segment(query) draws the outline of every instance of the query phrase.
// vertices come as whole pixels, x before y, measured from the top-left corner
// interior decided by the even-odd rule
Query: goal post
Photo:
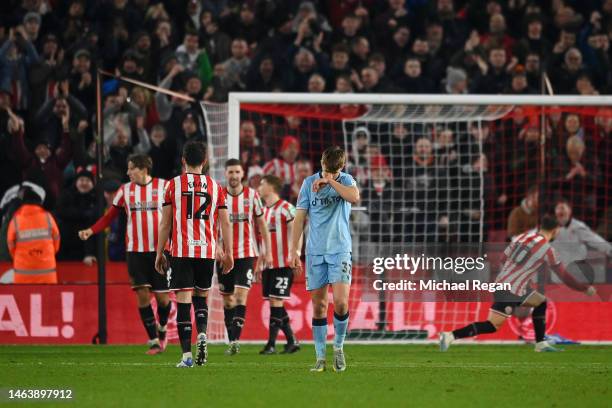
[[[317,171],[321,151],[329,145],[338,144],[345,148],[349,157],[346,170],[355,177],[362,190],[362,203],[352,210],[351,223],[353,232],[354,286],[351,296],[351,339],[403,340],[432,338],[437,332],[475,320],[486,311],[478,302],[440,302],[433,299],[411,299],[383,293],[363,304],[368,264],[374,256],[387,256],[426,244],[444,242],[481,244],[487,242],[505,243],[512,236],[507,220],[511,209],[523,204],[528,193],[536,186],[540,197],[539,211],[550,210],[556,199],[564,198],[572,202],[576,214],[594,230],[604,223],[612,193],[612,185],[607,176],[611,170],[612,96],[468,95],[334,94],[290,93],[230,93],[227,104],[202,103],[206,124],[212,175],[222,176],[223,162],[228,158],[244,158],[241,148],[241,124],[252,122],[257,139],[258,163],[252,163],[253,174],[260,172],[263,164],[278,156],[288,135],[300,142],[300,156]],[[572,143],[587,145],[580,159],[590,177],[588,182],[569,182],[564,178],[570,170],[566,151]],[[595,277],[600,283],[607,279],[605,268],[600,266]],[[604,226],[604,234],[612,227]]]

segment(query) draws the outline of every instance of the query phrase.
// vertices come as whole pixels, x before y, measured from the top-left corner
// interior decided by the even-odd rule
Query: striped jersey
[[[228,210],[233,233],[233,255],[235,259],[254,257],[259,256],[255,227],[255,217],[259,217],[263,215],[263,207],[259,195],[256,190],[245,186],[241,192],[237,195],[230,194],[227,188],[225,189],[226,197],[226,203]]]
[[[268,175],[269,174],[274,175],[278,177],[282,180],[285,185],[291,184],[295,181],[296,177],[296,163],[290,164],[284,160],[280,158],[275,158],[265,163],[263,168],[264,174]]]
[[[226,208],[226,201],[224,189],[209,176],[190,173],[185,173],[169,181],[164,196],[164,205],[172,205],[172,230],[170,252],[173,257],[196,258],[203,258],[214,259],[217,241],[218,219],[218,210]]]
[[[555,268],[560,264],[555,251],[543,236],[536,232],[533,231],[524,233],[508,246],[504,252],[506,259],[501,271],[497,277],[495,282],[511,284],[511,292],[519,296],[523,296],[539,269],[544,265]]]
[[[272,268],[280,268],[289,266],[288,258],[289,254],[289,243],[288,224],[295,218],[295,207],[284,199],[280,199],[270,207],[265,207],[264,216],[270,235],[273,263]]]
[[[162,206],[164,197],[164,189],[167,182],[165,180],[157,178],[152,178],[150,182],[144,185],[131,182],[122,185],[117,192],[113,201],[114,206],[125,210],[127,216],[126,235],[126,250],[129,252],[155,252],[158,239],[158,228],[161,217]]]

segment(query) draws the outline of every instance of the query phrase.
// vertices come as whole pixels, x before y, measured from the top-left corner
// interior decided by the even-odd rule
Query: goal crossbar
[[[476,94],[460,95],[423,94],[419,95],[401,94],[307,93],[265,93],[230,92],[228,102],[228,117],[229,157],[238,157],[240,117],[240,105],[244,103],[279,104],[323,104],[394,105],[464,105],[481,106],[485,105],[532,106],[589,106],[612,107],[612,96],[544,95],[482,95]]]

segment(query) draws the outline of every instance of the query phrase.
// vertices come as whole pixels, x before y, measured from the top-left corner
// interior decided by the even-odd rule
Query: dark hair
[[[187,165],[194,167],[206,164],[207,160],[207,146],[203,142],[199,141],[188,141],[184,146],[182,156],[185,161]]]
[[[266,183],[270,185],[274,189],[275,193],[279,194],[282,190],[283,184],[282,180],[278,177],[274,175],[269,174],[262,177],[262,181],[266,181]]]
[[[332,54],[335,53],[343,53],[350,54],[350,51],[346,44],[342,43],[338,43],[334,45],[332,49]]]
[[[547,214],[542,217],[540,224],[540,230],[547,231],[552,231],[558,227],[559,225],[557,219],[553,216],[549,214]]]
[[[242,164],[239,159],[231,158],[225,162],[225,167],[226,169],[231,166],[242,166]]]
[[[329,172],[335,172],[339,171],[344,167],[346,158],[345,157],[345,153],[343,149],[337,146],[333,146],[328,148],[323,152],[321,160],[325,167],[325,170]]]
[[[539,190],[539,186],[535,185],[529,188],[526,193],[526,196],[529,196],[534,194],[538,194],[540,189]]]
[[[554,205],[556,209],[556,206],[560,204],[564,204],[571,208],[572,208],[572,206],[569,200],[563,197],[561,197],[557,199],[554,204]]]
[[[128,157],[127,162],[132,162],[135,167],[141,169],[146,169],[150,175],[153,167],[153,163],[151,157],[145,154],[133,154]]]

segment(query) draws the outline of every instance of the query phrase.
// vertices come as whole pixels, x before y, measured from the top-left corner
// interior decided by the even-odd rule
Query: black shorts
[[[132,289],[136,289],[144,287],[149,287],[154,292],[168,292],[169,290],[166,277],[158,273],[155,269],[156,252],[127,252],[126,259],[128,273]]]
[[[525,301],[533,292],[520,296],[514,294],[508,291],[496,291],[494,297],[494,302],[490,309],[504,316],[509,317],[513,314],[516,308],[522,306]]]
[[[263,297],[265,299],[272,298],[289,299],[291,294],[291,288],[293,281],[293,270],[287,266],[282,268],[268,269],[263,271],[262,285]]]
[[[190,290],[194,289],[207,290],[211,288],[214,269],[214,259],[170,257],[170,265],[171,269],[168,271],[170,284],[170,290],[174,291],[183,290]]]
[[[252,257],[246,258],[235,259],[234,264],[234,268],[227,274],[222,274],[222,265],[217,262],[217,270],[219,286],[219,290],[221,294],[233,294],[235,287],[250,289],[254,276],[255,263],[258,258]]]

